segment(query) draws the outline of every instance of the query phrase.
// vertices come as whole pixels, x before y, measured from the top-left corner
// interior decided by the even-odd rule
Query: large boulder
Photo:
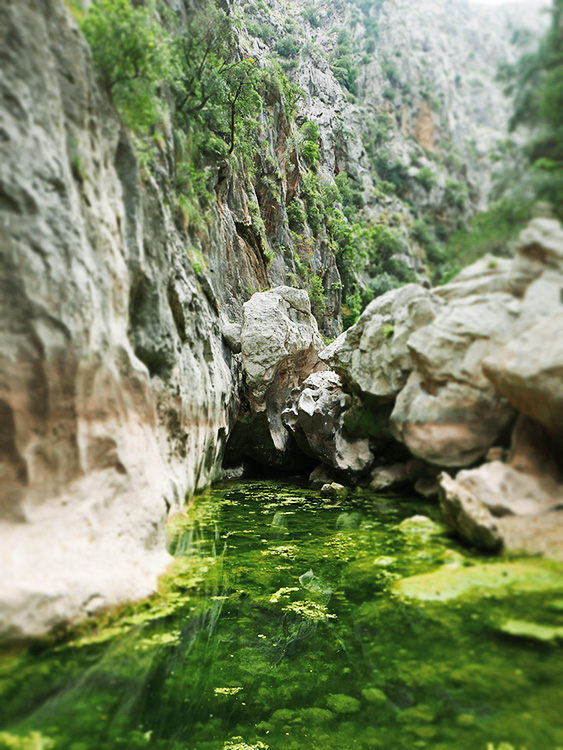
[[[487,295],[472,295],[451,301],[430,325],[421,328],[409,337],[408,346],[415,368],[397,399],[391,418],[391,428],[393,435],[407,446],[413,455],[441,466],[469,466],[484,455],[514,417],[514,409],[494,388],[482,371],[482,362],[486,355],[509,339],[520,308],[517,300],[505,293],[494,293]]]
[[[248,395],[248,410],[237,423],[230,442],[230,455],[238,457],[245,454],[262,464],[276,466],[292,464],[295,459],[294,444],[282,421],[281,415],[286,397],[313,372],[327,367],[319,359],[318,354],[324,346],[319,334],[317,323],[311,312],[310,300],[306,291],[282,286],[270,291],[255,293],[244,306],[241,339],[242,364]]]
[[[353,439],[347,434],[343,424],[343,416],[351,402],[350,396],[344,392],[339,376],[332,372],[317,372],[308,377],[301,387],[293,392],[288,406],[282,414],[283,423],[291,430],[303,452],[320,460],[337,471],[352,474],[364,472],[373,463],[373,455],[370,450],[368,439]]]
[[[392,290],[373,301],[362,314],[355,325],[345,332],[321,353],[321,359],[328,363],[352,389],[382,401],[393,400],[404,385],[413,367],[412,357],[407,343],[411,334],[419,328],[432,322],[440,308],[440,303],[430,291],[416,284],[410,284],[398,289]]]
[[[563,337],[559,334],[563,329],[563,312],[558,312],[542,319],[532,327],[491,354],[484,362],[484,372],[496,389],[500,393],[519,411],[543,425],[563,450]]]
[[[471,471],[462,472],[454,479],[444,473],[440,478],[440,504],[444,521],[464,539],[478,547],[493,552],[499,549],[536,555],[542,554],[563,561],[563,512],[561,505],[563,498],[563,486],[556,487],[531,476],[517,473],[512,467],[494,462]]]

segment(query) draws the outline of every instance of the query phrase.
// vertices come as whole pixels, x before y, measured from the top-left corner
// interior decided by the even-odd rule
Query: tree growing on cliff
[[[164,28],[154,19],[152,5],[133,7],[128,0],[94,0],[88,12],[81,22],[81,28],[90,46],[94,62],[99,72],[102,84],[110,94],[124,122],[135,131],[139,133],[145,132],[158,119],[158,101],[156,90],[159,83],[171,75],[170,45]]]

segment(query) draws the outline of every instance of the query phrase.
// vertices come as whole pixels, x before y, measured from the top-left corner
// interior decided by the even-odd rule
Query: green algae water
[[[487,559],[459,546],[437,522],[438,509],[428,503],[361,494],[339,504],[320,499],[318,493],[283,483],[248,482],[212,490],[171,524],[170,549],[176,559],[159,595],[57,641],[34,644],[26,650],[5,653],[0,663],[0,749],[25,750],[85,750],[150,748],[156,750],[340,750],[378,748],[385,750],[556,750],[563,747],[563,574],[561,566],[524,559]]]

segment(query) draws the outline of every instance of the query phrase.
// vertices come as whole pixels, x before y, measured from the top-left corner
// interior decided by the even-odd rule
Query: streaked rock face
[[[72,619],[100,607],[149,594],[169,559],[164,547],[163,525],[170,508],[180,508],[185,496],[216,477],[232,410],[236,407],[235,360],[223,342],[215,298],[203,290],[154,181],[142,183],[132,146],[94,78],[86,45],[60,2],[18,2],[3,2],[0,14],[3,40],[2,85],[10,95],[1,113],[0,166],[0,553],[0,630],[12,635],[40,633],[62,619]]]

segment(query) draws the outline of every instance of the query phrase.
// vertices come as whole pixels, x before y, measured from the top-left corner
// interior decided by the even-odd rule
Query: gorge
[[[422,746],[449,748],[463,722],[478,724],[456,747],[558,747],[563,741],[558,719],[538,696],[532,730],[502,734],[502,711],[483,729],[480,687],[469,697],[431,734],[423,681],[397,688],[389,667],[338,690],[336,672],[320,698],[299,691],[281,701],[262,695],[248,723],[226,705],[216,729],[196,729],[200,716],[159,729],[156,719],[136,721],[155,680],[164,688],[161,657],[181,642],[183,655],[197,638],[165,620],[175,612],[192,613],[191,595],[218,597],[196,605],[204,632],[215,633],[214,601],[239,601],[237,573],[213,582],[189,565],[224,565],[219,538],[205,560],[188,549],[198,534],[197,508],[203,508],[204,546],[213,534],[206,515],[221,511],[227,498],[258,514],[248,497],[270,498],[270,543],[286,539],[285,497],[334,528],[334,571],[305,551],[291,574],[270,572],[265,591],[248,593],[252,621],[260,631],[277,606],[286,628],[305,628],[314,640],[331,626],[332,602],[351,633],[392,629],[413,634],[459,607],[501,641],[495,680],[507,670],[516,643],[555,654],[548,679],[524,654],[522,668],[555,685],[560,668],[563,531],[563,307],[563,249],[558,152],[536,153],[535,172],[528,165],[535,123],[509,131],[526,88],[507,84],[539,46],[560,62],[561,3],[532,2],[489,8],[456,0],[241,1],[5,0],[0,4],[0,633],[9,654],[32,643],[55,645],[40,661],[6,661],[5,686],[12,695],[20,666],[38,696],[49,691],[33,676],[52,670],[64,696],[86,667],[73,655],[65,683],[55,644],[87,642],[89,626],[104,635],[106,625],[142,627],[140,651],[152,655],[133,681],[139,687],[123,733],[114,712],[111,733],[60,733],[65,697],[54,734],[47,719],[28,721],[17,695],[1,720],[0,747],[183,747],[205,748],[266,747],[297,747],[325,747],[336,716],[341,747]],[[454,571],[454,589],[467,568],[471,603],[421,605],[416,577]],[[179,562],[189,566],[154,607],[154,625],[119,607],[151,597]],[[495,578],[487,564],[510,581],[498,613],[479,598]],[[319,734],[283,745],[286,729],[312,723]],[[404,549],[397,528],[413,517],[423,528]],[[257,660],[259,674],[285,663],[278,652]],[[368,716],[374,705],[384,706],[381,733]],[[371,535],[380,509],[388,538]],[[227,699],[243,678],[233,673],[225,685]],[[513,701],[524,700],[525,685],[511,686]],[[348,559],[339,547],[342,534],[353,548]],[[288,544],[308,550],[301,531]],[[393,560],[364,569],[367,558]],[[456,679],[450,654],[446,681]],[[369,607],[381,595],[392,604]],[[295,485],[267,485],[280,477]]]

